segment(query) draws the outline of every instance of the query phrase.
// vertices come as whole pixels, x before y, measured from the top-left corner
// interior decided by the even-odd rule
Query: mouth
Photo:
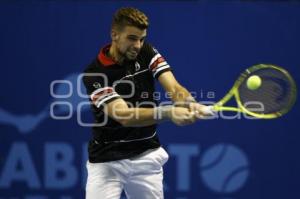
[[[137,51],[129,51],[130,54],[135,56],[139,54],[138,53]]]
[[[137,57],[138,53],[137,51],[129,51],[128,53],[130,57],[134,57],[133,58]]]

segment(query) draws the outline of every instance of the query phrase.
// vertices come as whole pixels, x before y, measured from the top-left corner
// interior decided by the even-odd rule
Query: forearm
[[[155,112],[153,108],[129,108],[125,110],[114,111],[114,119],[115,119],[120,122],[123,126],[147,126],[152,125],[157,123],[157,122],[154,117]]]
[[[189,103],[197,101],[192,97],[192,96],[190,92],[187,89],[180,85],[178,85],[174,87],[171,92],[172,93],[171,95],[172,101],[176,104],[174,105],[183,106],[187,106]]]
[[[186,107],[166,106],[160,106],[152,108],[139,108],[129,107],[123,99],[117,99],[104,106],[103,110],[106,115],[115,120],[125,127],[136,127],[147,126],[166,121],[170,120],[177,125],[186,125],[191,123],[195,121],[195,118],[193,113],[189,111]]]
[[[172,100],[177,106],[180,104],[183,106],[185,102],[190,101],[195,101],[194,99],[188,90],[179,84],[175,78],[172,72],[168,71],[160,75],[158,79],[161,84],[166,92],[169,94]]]
[[[112,111],[112,117],[124,126],[129,127],[136,127],[147,126],[159,123],[163,121],[165,121],[169,119],[169,114],[171,110],[171,106],[163,106],[165,107],[145,108],[129,108],[120,110],[116,109]]]
[[[159,76],[159,80],[165,91],[169,93],[171,98],[174,103],[176,107],[181,107],[188,108],[188,109],[191,113],[195,113],[197,117],[201,118],[207,115],[213,115],[213,113],[210,108],[207,110],[206,106],[200,104],[195,101],[197,100],[194,99],[189,91],[178,83],[171,71],[163,73]]]

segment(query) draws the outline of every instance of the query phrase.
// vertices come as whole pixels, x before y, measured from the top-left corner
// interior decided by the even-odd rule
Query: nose
[[[141,48],[142,42],[140,40],[136,40],[134,44],[134,47],[136,50],[140,50]]]

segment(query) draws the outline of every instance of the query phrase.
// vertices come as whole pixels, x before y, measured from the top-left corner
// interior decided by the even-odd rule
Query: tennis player
[[[168,154],[161,146],[156,129],[157,124],[166,121],[171,121],[177,125],[187,125],[193,123],[198,119],[212,114],[207,107],[196,102],[189,92],[177,82],[168,63],[162,55],[145,40],[149,23],[146,14],[134,8],[121,8],[113,16],[111,35],[111,43],[101,49],[95,60],[85,69],[83,81],[89,95],[96,123],[93,129],[93,137],[89,144],[89,159],[87,163],[88,176],[86,188],[86,199],[119,199],[123,189],[128,199],[163,199],[163,166],[168,159]],[[172,98],[173,105],[159,106],[154,97],[156,79]]]

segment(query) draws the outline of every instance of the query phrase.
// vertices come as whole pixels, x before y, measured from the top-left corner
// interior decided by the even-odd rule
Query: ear
[[[119,35],[117,31],[113,29],[111,31],[111,37],[112,41],[115,41],[119,39]]]

